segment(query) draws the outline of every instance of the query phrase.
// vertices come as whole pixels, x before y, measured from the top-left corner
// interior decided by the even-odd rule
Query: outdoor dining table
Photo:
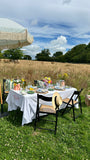
[[[24,94],[24,95],[20,92],[22,91],[18,91],[11,89],[7,97],[6,101],[8,104],[8,111],[18,110],[17,109],[19,106],[20,110],[21,111],[23,112],[22,119],[22,127],[25,124],[31,123],[35,118],[36,111],[37,105],[37,93],[31,94]],[[73,92],[77,90],[78,89],[74,88],[70,87],[72,88],[66,88],[63,90],[57,90],[49,91],[45,94],[43,95],[51,97],[52,96],[54,92],[58,92],[62,98],[62,99],[69,98],[70,98],[73,93]],[[61,108],[64,107],[64,104],[62,104]],[[51,105],[53,104],[48,102],[50,106]],[[42,94],[41,92],[40,94]],[[46,102],[45,103],[46,105]]]

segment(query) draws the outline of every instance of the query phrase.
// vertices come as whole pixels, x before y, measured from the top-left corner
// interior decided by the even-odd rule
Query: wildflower
[[[67,79],[69,77],[67,73],[64,73],[63,78],[63,79]]]
[[[24,82],[25,81],[22,77],[22,82]]]

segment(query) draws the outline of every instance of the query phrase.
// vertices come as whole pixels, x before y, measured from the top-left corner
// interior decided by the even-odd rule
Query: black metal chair
[[[3,83],[2,94],[2,99],[1,112],[1,117],[7,116],[9,113],[10,112],[4,112],[4,108],[3,110],[4,106],[5,102],[6,102],[6,98],[8,94],[10,89],[9,90],[8,86],[6,90],[6,83],[7,79],[3,79]]]
[[[2,93],[3,105],[5,103],[5,99],[7,98],[4,98],[8,95],[9,91],[6,91],[5,88],[6,79],[3,79],[3,95]]]
[[[0,96],[1,108],[1,115],[3,112],[3,105],[2,94],[1,83],[0,85]]]
[[[3,109],[3,101],[2,96],[2,92],[1,83],[0,86],[0,97],[1,107],[0,118],[4,117],[8,115],[8,112],[4,112]]]
[[[7,96],[10,90],[10,86],[7,85],[7,88],[6,85],[7,80],[11,80],[9,79],[3,79],[3,95],[2,93],[3,104],[4,104]],[[18,79],[13,79],[16,80]],[[13,86],[12,87],[13,89]]]
[[[79,115],[75,117],[75,105],[77,105],[77,103],[80,107],[80,111],[82,115],[82,107],[80,94],[83,89],[82,90],[82,87],[80,91],[74,91],[74,92],[71,97],[69,100],[69,98],[63,99],[63,103],[66,104],[66,105],[62,112],[62,116],[65,112],[66,113],[72,109],[73,109],[73,118],[74,122],[76,117],[77,118]]]
[[[55,124],[55,128],[54,129],[40,128],[38,129],[43,129],[47,130],[54,131],[54,132],[56,135],[57,125],[58,114],[60,105],[61,104],[57,103],[57,94],[54,98],[56,99],[53,99],[53,100],[55,104],[55,109],[53,106],[45,105],[41,104],[41,107],[40,104],[40,99],[44,101],[50,102],[50,100],[51,102],[53,97],[47,97],[43,95],[37,94],[37,104],[36,117],[34,126],[34,130],[36,130],[37,121],[38,121],[43,118],[43,117],[38,114],[42,113],[46,113],[47,115],[50,114],[54,115],[56,117],[54,121],[53,119],[53,121],[49,119],[50,120],[43,119],[46,121],[54,122]],[[57,93],[59,96],[59,97],[61,96]],[[62,101],[61,102],[62,104]]]

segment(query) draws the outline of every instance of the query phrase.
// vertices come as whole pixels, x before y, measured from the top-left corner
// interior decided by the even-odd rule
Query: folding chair
[[[53,97],[47,97],[43,95],[37,94],[37,106],[36,117],[34,126],[34,130],[36,130],[37,121],[38,121],[44,117],[42,117],[38,114],[42,113],[46,113],[47,115],[50,114],[54,115],[56,117],[54,121],[50,120],[49,118],[49,120],[43,119],[46,121],[54,122],[55,124],[55,128],[54,129],[40,128],[38,129],[43,129],[47,130],[54,131],[55,135],[56,134],[57,126],[57,122],[58,116],[59,108],[62,103],[62,100],[60,96],[56,91],[53,95]],[[40,100],[44,100],[42,101],[46,102],[44,101],[49,102],[51,101],[53,106],[45,105],[46,104],[41,104],[41,107],[40,104]]]
[[[5,96],[7,96],[9,92],[9,90],[6,91],[5,88],[6,79],[3,79],[3,97],[2,95],[3,101],[3,105],[5,102]]]
[[[3,104],[2,95],[1,84],[0,85],[0,96],[1,108],[1,115],[3,112]]]
[[[0,118],[3,117],[7,116],[8,114],[8,112],[4,112],[3,109],[3,103],[2,94],[1,83],[0,86],[0,96],[1,108]]]
[[[79,116],[75,117],[75,105],[77,105],[77,103],[80,107],[80,111],[82,115],[82,107],[80,94],[83,89],[82,90],[82,87],[80,91],[74,91],[74,92],[71,97],[69,100],[69,98],[63,99],[63,103],[66,104],[66,105],[62,112],[62,115],[67,112],[67,110],[71,111],[69,110],[73,109],[73,118],[74,122],[76,117],[77,118]]]

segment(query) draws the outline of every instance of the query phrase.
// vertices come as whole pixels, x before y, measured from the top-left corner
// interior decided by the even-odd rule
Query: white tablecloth
[[[16,110],[18,106],[23,113],[22,121],[22,125],[32,122],[33,119],[35,119],[35,115],[37,106],[37,93],[31,94],[22,95],[20,92],[21,91],[10,90],[9,94],[8,95],[6,100],[8,104],[8,111]],[[76,89],[77,88],[71,88],[67,89],[63,90],[65,91],[61,91],[53,90],[55,91],[50,91],[46,94],[43,95],[48,96],[52,97],[50,96],[52,96],[54,92],[58,92],[62,98],[62,99],[66,98],[70,98],[73,93]],[[53,105],[51,104],[49,103],[49,105]]]

